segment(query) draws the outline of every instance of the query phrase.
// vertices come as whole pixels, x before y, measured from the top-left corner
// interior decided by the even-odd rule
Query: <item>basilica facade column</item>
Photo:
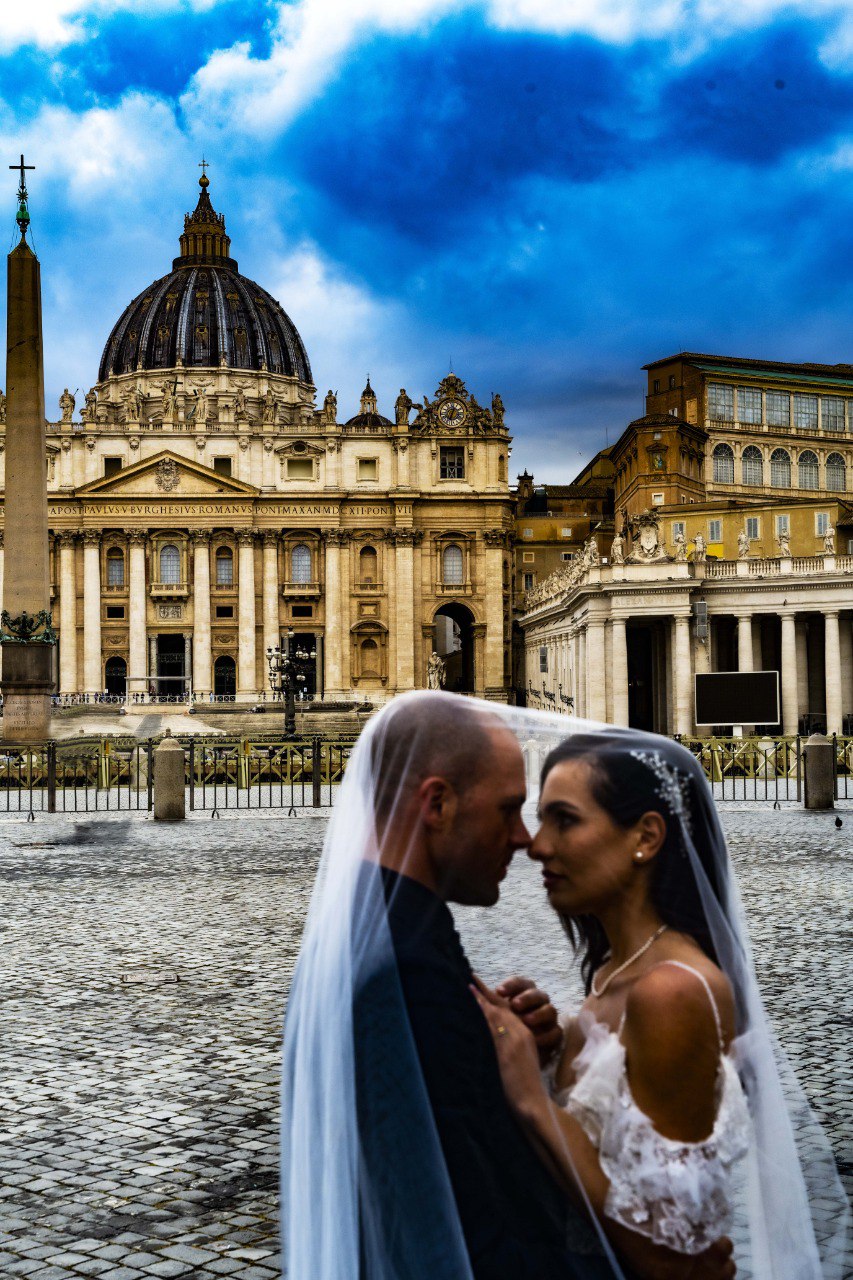
[[[129,696],[133,694],[145,694],[147,686],[147,610],[145,564],[146,532],[139,530],[128,530],[126,534],[129,546],[129,572],[128,576],[129,598],[129,654],[127,691]]]
[[[781,612],[781,668],[782,730],[785,735],[796,735],[798,726],[797,711],[797,703],[796,630],[795,614],[793,610]]]
[[[192,533],[193,551],[193,611],[194,621],[192,637],[193,649],[193,691],[198,696],[207,699],[212,690],[211,605],[210,561],[210,533],[204,529]]]
[[[629,722],[628,665],[626,621],[624,617],[616,616],[612,618],[612,678],[613,700],[613,721],[616,725],[627,727]]]
[[[415,688],[414,653],[414,546],[422,541],[422,533],[409,528],[396,528],[388,532],[388,540],[394,545],[395,587],[396,661],[394,684],[399,692]]]
[[[690,631],[691,615],[676,615],[674,622],[674,643],[673,648],[675,733],[684,736],[691,735],[693,724],[693,688],[691,642]]]
[[[84,630],[83,655],[83,692],[91,695],[103,692],[101,625],[101,598],[100,531],[90,529],[83,532],[84,554],[84,589],[83,616]]]
[[[268,531],[263,534],[263,586],[262,607],[263,659],[266,670],[264,677],[265,687],[269,687],[269,668],[266,659],[267,649],[277,648],[280,644],[278,563],[278,535],[272,531]]]
[[[238,651],[237,694],[249,698],[257,692],[256,683],[256,609],[254,552],[255,536],[252,530],[240,530],[237,535],[238,547]]]
[[[504,640],[503,574],[504,554],[508,539],[507,531],[501,529],[485,530],[485,574],[484,589],[486,633],[485,658],[485,687],[487,696],[500,697],[504,686]],[[552,667],[555,696],[557,683],[557,641],[554,642],[554,663]]]
[[[583,624],[579,629],[578,635],[579,647],[578,670],[578,715],[585,718],[589,715],[588,704],[588,676],[587,653],[587,627]]]
[[[349,534],[346,530],[332,529],[325,533],[325,629],[324,633],[325,677],[324,685],[326,696],[338,697],[342,694],[341,653],[343,622],[341,611],[341,558],[343,549],[349,541]]]
[[[738,670],[742,673],[752,672],[754,668],[754,655],[752,617],[752,613],[739,613],[737,617],[738,647]]]
[[[59,553],[59,693],[72,694],[79,691],[77,664],[77,610],[75,560],[76,552],[76,535],[68,530],[57,534]]]
[[[827,734],[842,734],[842,702],[841,657],[839,621],[839,610],[830,610],[825,612],[825,694],[826,702]]]

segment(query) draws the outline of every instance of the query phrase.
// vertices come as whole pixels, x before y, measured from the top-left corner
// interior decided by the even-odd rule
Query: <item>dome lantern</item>
[[[195,210],[185,215],[183,233],[180,237],[181,255],[173,261],[173,269],[204,264],[210,265],[217,264],[226,266],[235,271],[239,270],[237,262],[230,258],[230,238],[226,232],[224,215],[214,210],[208,192],[210,181],[204,171],[198,183],[201,189]]]

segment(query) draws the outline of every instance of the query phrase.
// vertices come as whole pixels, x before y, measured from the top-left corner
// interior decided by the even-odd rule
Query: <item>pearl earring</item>
[[[633,854],[635,861],[640,862],[643,860],[644,856],[643,852],[640,849]]]

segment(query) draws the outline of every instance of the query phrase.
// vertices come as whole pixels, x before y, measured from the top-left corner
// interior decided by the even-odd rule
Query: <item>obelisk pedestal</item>
[[[4,698],[2,736],[6,742],[31,743],[43,741],[49,734],[50,696],[54,689],[53,662],[55,639],[50,615],[46,462],[46,439],[40,275],[39,261],[26,242],[29,218],[22,156],[17,220],[22,239],[7,258],[6,473],[4,504],[4,535],[5,557],[0,642],[3,646],[2,689]]]

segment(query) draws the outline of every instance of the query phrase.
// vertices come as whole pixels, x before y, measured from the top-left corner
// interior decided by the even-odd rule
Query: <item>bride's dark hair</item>
[[[580,734],[566,740],[548,754],[541,771],[541,787],[554,767],[567,761],[582,760],[589,765],[591,795],[616,825],[628,829],[646,812],[659,812],[666,822],[666,836],[650,868],[650,892],[653,905],[663,921],[673,929],[691,936],[714,963],[718,963],[695,875],[681,837],[681,823],[672,806],[675,802],[697,817],[711,800],[697,790],[706,783],[696,776],[696,763],[686,756],[683,771],[669,757],[670,751],[683,751],[668,743],[665,756],[658,745],[640,746],[640,737],[631,742]],[[587,914],[571,915],[560,913],[560,918],[575,951],[581,955],[581,971],[586,992],[590,991],[592,977],[609,953],[609,943],[603,927],[596,917]],[[714,853],[706,824],[699,822],[690,837],[716,900],[723,903],[722,869]],[[656,758],[664,766],[673,785],[664,787],[650,762]]]

